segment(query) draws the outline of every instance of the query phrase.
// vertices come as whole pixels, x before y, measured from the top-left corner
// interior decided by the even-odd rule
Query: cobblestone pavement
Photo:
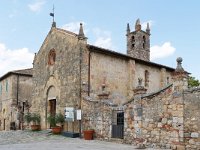
[[[48,132],[50,131],[41,131],[37,132],[27,131],[0,131],[0,150],[132,150],[137,148],[131,145],[112,143],[114,142],[108,142],[96,140],[91,140],[89,141],[77,138],[68,138],[61,135],[53,135]]]

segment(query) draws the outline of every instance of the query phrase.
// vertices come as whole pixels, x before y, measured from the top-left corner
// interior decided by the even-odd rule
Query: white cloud
[[[110,49],[115,49],[112,42],[111,33],[108,31],[104,31],[99,28],[94,28],[93,30],[94,36],[95,34],[96,39],[94,43],[94,45],[105,48]]]
[[[164,58],[174,54],[174,53],[176,49],[172,46],[170,42],[165,42],[164,44],[160,46],[156,45],[151,47],[150,50],[151,48],[150,53],[151,51],[150,57],[151,55],[151,60],[159,59],[160,58]]]
[[[13,70],[23,69],[32,67],[33,57],[34,59],[34,54],[30,52],[28,48],[24,48],[12,50],[8,49],[4,44],[0,43],[0,76],[1,76],[6,73]]]
[[[87,25],[85,23],[80,21],[81,22],[76,21],[78,22],[71,22],[66,24],[61,27],[61,28],[75,33],[78,34],[80,26],[80,22],[81,23],[83,24],[83,28]],[[88,31],[84,29],[84,34],[88,33],[86,32]]]
[[[93,28],[92,30],[93,36],[91,36],[95,38],[94,45],[105,48],[110,49],[115,49],[112,43],[111,33],[108,31],[101,30],[100,28]],[[83,23],[83,25],[85,36],[89,31],[89,29],[87,29],[87,24],[85,22],[79,21],[80,22],[76,21],[78,22],[71,22],[62,26],[61,28],[78,34],[80,26],[80,23]]]
[[[35,12],[39,12],[42,8],[42,6],[47,2],[44,0],[36,0],[38,1],[34,1],[36,2],[28,5],[28,6],[31,11]]]
[[[149,21],[144,22],[141,24],[142,28],[142,30],[144,30],[145,31],[147,27],[147,23],[149,23],[150,30],[153,24],[154,25],[155,24],[153,20],[149,20]]]

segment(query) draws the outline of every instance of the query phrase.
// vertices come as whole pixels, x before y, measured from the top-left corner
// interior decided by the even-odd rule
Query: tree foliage
[[[189,76],[188,85],[190,87],[196,87],[200,85],[200,83],[198,79],[195,79],[195,77]]]

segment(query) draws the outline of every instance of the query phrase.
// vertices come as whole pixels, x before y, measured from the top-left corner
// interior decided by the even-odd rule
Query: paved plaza
[[[68,138],[61,135],[53,135],[47,131],[31,132],[33,131],[0,131],[0,150],[132,150],[137,148],[132,145],[120,144],[119,144],[112,142],[108,142],[97,140],[86,140],[78,138]]]
[[[132,150],[133,146],[128,145],[118,144],[110,142],[107,142],[95,140],[88,141],[83,139],[75,138],[68,138],[61,135],[53,135],[49,133],[46,131],[35,132],[27,131],[1,131],[0,134],[0,150],[80,150],[107,150],[105,149],[112,150],[122,150],[120,149],[127,150]]]

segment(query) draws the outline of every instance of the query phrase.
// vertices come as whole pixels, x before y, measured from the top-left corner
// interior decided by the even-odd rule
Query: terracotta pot
[[[58,126],[50,128],[52,129],[52,133],[55,134],[61,134],[62,128],[63,127]]]
[[[39,125],[31,125],[31,130],[33,131],[37,131],[41,130],[41,126]]]
[[[84,136],[84,139],[87,140],[93,140],[93,138],[94,130],[84,130],[83,132]]]

